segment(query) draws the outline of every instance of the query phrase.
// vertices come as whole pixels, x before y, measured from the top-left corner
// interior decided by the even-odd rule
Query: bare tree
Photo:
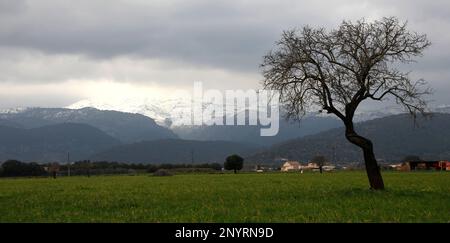
[[[319,168],[320,173],[322,174],[323,172],[323,167],[325,164],[327,160],[324,156],[320,155],[316,155],[318,156],[314,156],[311,160],[312,163],[316,163]]]
[[[49,168],[48,170],[51,174],[54,179],[56,179],[57,174],[60,170],[60,166],[59,163],[55,162],[54,163],[50,163],[48,168]]]
[[[389,97],[393,97],[398,104],[402,106],[415,118],[418,113],[426,114],[426,102],[423,96],[431,92],[424,80],[413,81],[408,77],[408,73],[400,71],[396,66],[397,63],[407,64],[413,62],[414,57],[421,56],[424,49],[430,45],[426,36],[407,30],[407,22],[401,23],[396,17],[387,17],[378,21],[368,22],[364,19],[355,22],[345,21],[335,30],[327,31],[323,28],[312,28],[307,26],[300,30],[285,31],[277,44],[277,48],[265,56],[262,66],[265,79],[264,84],[266,88],[279,90],[281,102],[285,104],[288,118],[300,118],[308,111],[315,108],[335,115],[342,120],[345,126],[345,136],[349,141],[362,149],[371,189],[384,189],[384,183],[374,154],[372,142],[355,131],[353,121],[354,114],[360,104],[365,100],[382,101]]]

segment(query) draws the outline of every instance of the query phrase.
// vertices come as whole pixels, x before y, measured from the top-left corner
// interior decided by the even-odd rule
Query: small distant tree
[[[39,164],[34,162],[26,163],[20,161],[14,160],[9,160],[5,162],[2,165],[0,170],[3,171],[1,175],[4,176],[41,176],[47,173],[44,168],[44,167]]]
[[[147,169],[148,174],[149,173],[153,173],[157,171],[158,170],[158,166],[154,165],[149,165]]]
[[[26,171],[23,169],[25,164],[19,161],[15,160],[8,160],[2,164],[3,174],[5,176],[20,176],[24,175],[24,171]]]
[[[326,162],[326,158],[323,156],[320,155],[316,156],[310,161],[317,164],[319,168],[321,174],[322,172],[323,174],[323,166],[324,166]]]
[[[60,170],[60,166],[59,163],[55,162],[50,164],[49,163],[48,170],[50,174],[51,174],[54,179],[56,179],[57,174]]]
[[[78,161],[74,163],[73,167],[76,168],[81,171],[81,173],[86,175],[90,178],[91,170],[94,166],[94,164],[89,160],[84,160],[82,161]],[[125,169],[127,169],[126,167]]]
[[[234,170],[235,175],[237,172],[237,170],[241,170],[243,167],[243,163],[244,159],[238,155],[234,154],[232,155],[227,157],[225,162],[224,164],[224,168],[227,170]]]
[[[93,165],[90,160],[85,160],[84,163],[84,167],[86,171],[88,177],[90,177],[91,173],[91,169],[93,168]]]

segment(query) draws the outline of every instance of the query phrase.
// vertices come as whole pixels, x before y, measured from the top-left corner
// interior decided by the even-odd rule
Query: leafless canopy
[[[301,117],[310,107],[319,107],[326,112],[335,114],[345,122],[351,121],[358,106],[363,100],[369,99],[377,101],[381,101],[388,97],[392,97],[409,112],[414,116],[418,113],[425,113],[426,103],[423,96],[431,92],[424,80],[411,81],[407,72],[403,72],[394,67],[396,63],[412,63],[414,57],[422,55],[423,50],[430,45],[426,36],[407,30],[407,22],[401,23],[395,16],[372,22],[361,20],[356,22],[344,21],[337,29],[328,31],[323,28],[312,28],[307,26],[300,30],[285,31],[277,44],[277,48],[265,56],[262,66],[265,79],[264,83],[266,88],[280,90],[282,102],[287,106],[288,117]]]

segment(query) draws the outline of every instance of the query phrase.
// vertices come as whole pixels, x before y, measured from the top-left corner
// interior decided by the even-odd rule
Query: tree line
[[[5,177],[36,176],[52,176],[56,177],[56,175],[88,175],[86,176],[105,174],[125,174],[141,172],[145,172],[152,173],[161,169],[176,169],[181,170],[186,169],[190,169],[194,171],[199,171],[199,169],[214,171],[219,171],[222,169],[222,165],[218,163],[188,164],[142,164],[105,161],[95,161],[93,162],[88,160],[78,161],[69,164],[49,163],[24,162],[16,160],[8,160],[1,164],[0,169],[0,176]]]

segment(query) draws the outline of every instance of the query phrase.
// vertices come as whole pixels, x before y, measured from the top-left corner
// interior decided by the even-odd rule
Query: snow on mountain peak
[[[137,97],[133,98],[121,98],[112,100],[94,99],[85,99],[66,107],[72,109],[78,109],[88,107],[92,107],[101,110],[113,110],[117,111],[142,114],[155,120],[158,124],[167,126],[167,119],[169,119],[173,122],[181,122],[184,117],[183,115],[190,106],[189,101],[182,97],[175,99],[174,98],[160,99],[144,97]]]
[[[78,109],[88,107],[95,108],[101,110],[113,110],[117,111],[142,114],[155,120],[160,125],[169,127],[172,126],[177,126],[185,124],[190,124],[192,101],[190,97],[183,97],[178,97],[163,98],[139,97],[132,97],[112,99],[85,99],[66,107],[72,109]],[[382,109],[358,111],[355,115],[355,121],[358,122],[365,121],[392,115],[399,114],[404,112],[399,106],[388,106]],[[441,105],[431,109],[432,111],[450,113],[450,105]],[[212,105],[215,106],[219,106],[219,104],[215,104],[211,102],[205,102],[201,102],[203,109],[204,109]],[[307,116],[323,116],[323,114],[308,111]],[[236,114],[243,111],[244,110],[239,110]]]
[[[3,114],[13,114],[20,113],[25,111],[30,108],[24,107],[18,107],[16,108],[0,109],[0,113]]]

